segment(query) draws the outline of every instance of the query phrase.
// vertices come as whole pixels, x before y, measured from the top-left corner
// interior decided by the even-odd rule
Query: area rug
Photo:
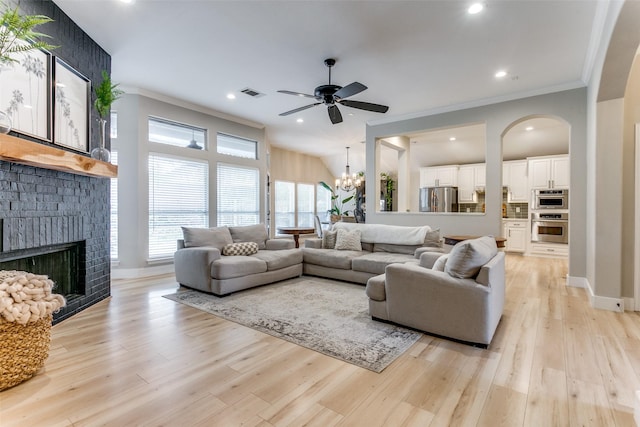
[[[221,298],[197,291],[181,288],[177,293],[163,296],[170,299],[291,342],[375,372],[381,372],[422,336],[419,332],[372,320],[368,313],[368,300],[363,286],[338,282],[319,278],[301,277],[240,292]]]

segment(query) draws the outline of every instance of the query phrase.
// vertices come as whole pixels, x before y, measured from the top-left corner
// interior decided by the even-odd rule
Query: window
[[[113,138],[117,138],[117,112],[111,110],[110,115],[110,138],[115,139]]]
[[[110,257],[114,260],[118,259],[118,178],[110,178],[111,186],[111,192],[110,199],[111,197],[110,214]],[[118,159],[117,151],[112,151],[111,156],[111,164],[118,165],[117,159]]]
[[[316,188],[317,189],[316,198],[316,206],[317,212],[319,217],[322,222],[329,222],[329,215],[328,211],[332,208],[331,198],[332,196],[331,192],[321,185],[319,183]]]
[[[181,226],[196,227],[208,227],[208,163],[183,159],[150,153],[148,162],[149,178],[149,259],[171,257],[176,250],[176,240],[182,238]]]
[[[275,181],[275,221],[276,231],[278,227],[291,227],[295,226],[295,185],[293,182]]]
[[[259,173],[258,169],[218,163],[217,168],[217,226],[233,226],[250,225],[259,223]]]
[[[218,153],[237,157],[253,159],[257,159],[257,149],[258,145],[257,141],[238,137],[222,133],[217,133],[217,151]]]
[[[297,186],[297,227],[315,227],[314,218],[315,212],[314,185],[298,183]]]
[[[199,149],[206,149],[206,139],[207,133],[205,129],[169,121],[164,119],[149,117],[148,125],[149,141],[164,144],[181,147]]]

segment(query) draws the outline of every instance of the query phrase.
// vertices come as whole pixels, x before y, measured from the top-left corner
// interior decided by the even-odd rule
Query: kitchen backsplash
[[[507,203],[507,195],[505,191],[503,195],[503,202],[506,206],[506,218],[524,219],[528,218],[528,203]],[[483,206],[485,203],[485,194],[477,194],[478,203],[463,203],[459,204],[459,212],[479,213],[483,213]]]

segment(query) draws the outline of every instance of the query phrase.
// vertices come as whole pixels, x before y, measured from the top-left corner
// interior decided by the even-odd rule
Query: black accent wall
[[[95,178],[0,161],[0,260],[9,258],[22,250],[44,245],[81,241],[85,241],[86,294],[69,302],[68,306],[54,316],[54,324],[94,304],[110,295],[110,180],[106,178]],[[94,85],[100,83],[102,69],[110,73],[111,57],[51,1],[43,0],[4,0],[5,5],[12,7],[18,5],[21,14],[42,14],[50,17],[55,21],[41,26],[37,30],[52,37],[50,43],[59,47],[52,51],[53,55],[59,57],[72,67],[91,80]],[[90,150],[99,145],[97,113],[92,109],[90,139]],[[107,147],[111,147],[107,132]],[[92,106],[95,96],[92,92]],[[33,141],[49,144],[29,138]]]

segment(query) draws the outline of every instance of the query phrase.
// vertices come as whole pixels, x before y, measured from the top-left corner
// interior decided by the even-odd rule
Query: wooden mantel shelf
[[[117,166],[85,156],[48,145],[41,144],[9,135],[4,134],[0,134],[0,160],[70,173],[94,177],[114,178],[117,177]]]

